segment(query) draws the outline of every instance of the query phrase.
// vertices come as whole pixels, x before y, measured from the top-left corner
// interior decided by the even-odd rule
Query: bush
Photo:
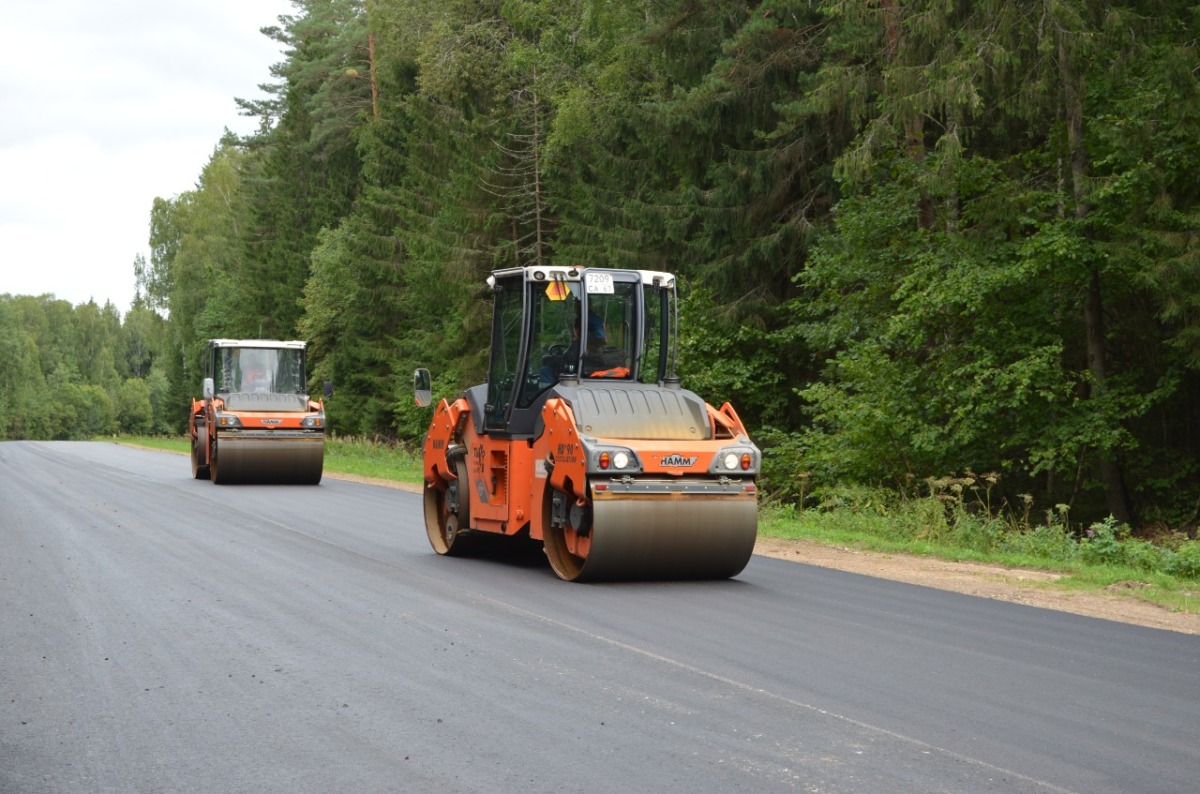
[[[1117,523],[1114,518],[1110,517],[1089,526],[1080,542],[1080,559],[1086,563],[1096,565],[1121,566],[1149,572],[1162,572],[1174,575],[1187,575],[1175,573],[1174,570],[1188,570],[1191,552],[1173,551],[1145,540],[1129,537],[1129,527]],[[1200,552],[1196,560],[1200,563]]]
[[[998,545],[997,550],[1004,553],[1022,555],[1031,557],[1064,561],[1070,561],[1076,558],[1079,552],[1079,545],[1066,527],[1059,524],[1047,524],[1034,527],[1024,531],[1016,530],[1007,532]]]
[[[118,390],[118,399],[115,407],[120,432],[131,435],[149,435],[153,427],[153,409],[147,380],[140,378],[128,378]]]
[[[1119,566],[1126,562],[1125,552],[1121,536],[1126,531],[1110,516],[1102,521],[1092,524],[1086,531],[1080,542],[1080,557],[1086,564]]]
[[[1181,578],[1200,580],[1200,541],[1187,541],[1165,559],[1163,569],[1165,573]]]
[[[792,503],[802,507],[809,494],[809,475],[802,467],[803,449],[799,438],[796,434],[770,427],[763,427],[755,435],[755,440],[762,451],[762,473],[759,481],[762,488],[773,500]]]

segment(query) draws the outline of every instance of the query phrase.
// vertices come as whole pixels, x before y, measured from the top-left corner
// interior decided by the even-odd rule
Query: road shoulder
[[[1200,615],[1177,612],[1137,598],[1133,592],[1134,584],[1112,586],[1106,591],[1070,591],[1050,586],[1061,575],[1044,571],[1018,569],[968,562],[953,562],[916,556],[871,552],[821,544],[809,541],[760,537],[755,548],[756,554],[928,587],[1149,627],[1196,635],[1200,635]]]

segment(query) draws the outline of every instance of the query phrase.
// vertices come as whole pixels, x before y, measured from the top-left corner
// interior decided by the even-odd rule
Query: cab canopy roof
[[[281,341],[277,340],[247,339],[210,339],[208,344],[212,347],[225,348],[257,348],[280,349],[298,349],[302,350],[306,348],[307,342],[298,340]]]
[[[579,281],[584,270],[606,270],[638,274],[641,283],[648,286],[656,284],[668,288],[674,288],[675,276],[670,273],[659,271],[593,267],[588,268],[569,266],[529,266],[509,268],[494,271],[487,280],[490,286],[494,284],[496,278],[519,274],[523,274],[526,280],[535,281]]]

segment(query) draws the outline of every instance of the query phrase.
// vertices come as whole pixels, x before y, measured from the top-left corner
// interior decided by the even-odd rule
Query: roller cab
[[[526,534],[542,543],[554,573],[570,582],[628,579],[727,578],[739,574],[751,557],[757,530],[757,478],[762,458],[730,403],[715,409],[675,378],[677,312],[674,276],[659,271],[541,267],[499,270],[488,279],[494,294],[492,346],[488,381],[437,405],[424,445],[426,529],[432,546],[439,554],[452,555],[468,547],[476,533]],[[418,403],[429,402],[429,373],[416,371]]]
[[[203,397],[193,400],[190,421],[192,472],[196,479],[210,479],[215,483],[279,483],[318,484],[323,472],[325,417],[323,398],[310,399],[306,386],[306,342],[297,341],[211,339],[206,350]]]

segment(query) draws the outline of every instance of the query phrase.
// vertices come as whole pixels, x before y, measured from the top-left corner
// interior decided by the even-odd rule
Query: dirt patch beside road
[[[1113,586],[1107,591],[1069,591],[1046,586],[1062,576],[1052,572],[1006,568],[1001,566],[964,562],[953,562],[914,556],[863,551],[808,542],[759,537],[755,549],[756,554],[961,593],[1190,634],[1200,634],[1200,615],[1176,612],[1139,599],[1131,593],[1137,588],[1132,583],[1126,587]]]

